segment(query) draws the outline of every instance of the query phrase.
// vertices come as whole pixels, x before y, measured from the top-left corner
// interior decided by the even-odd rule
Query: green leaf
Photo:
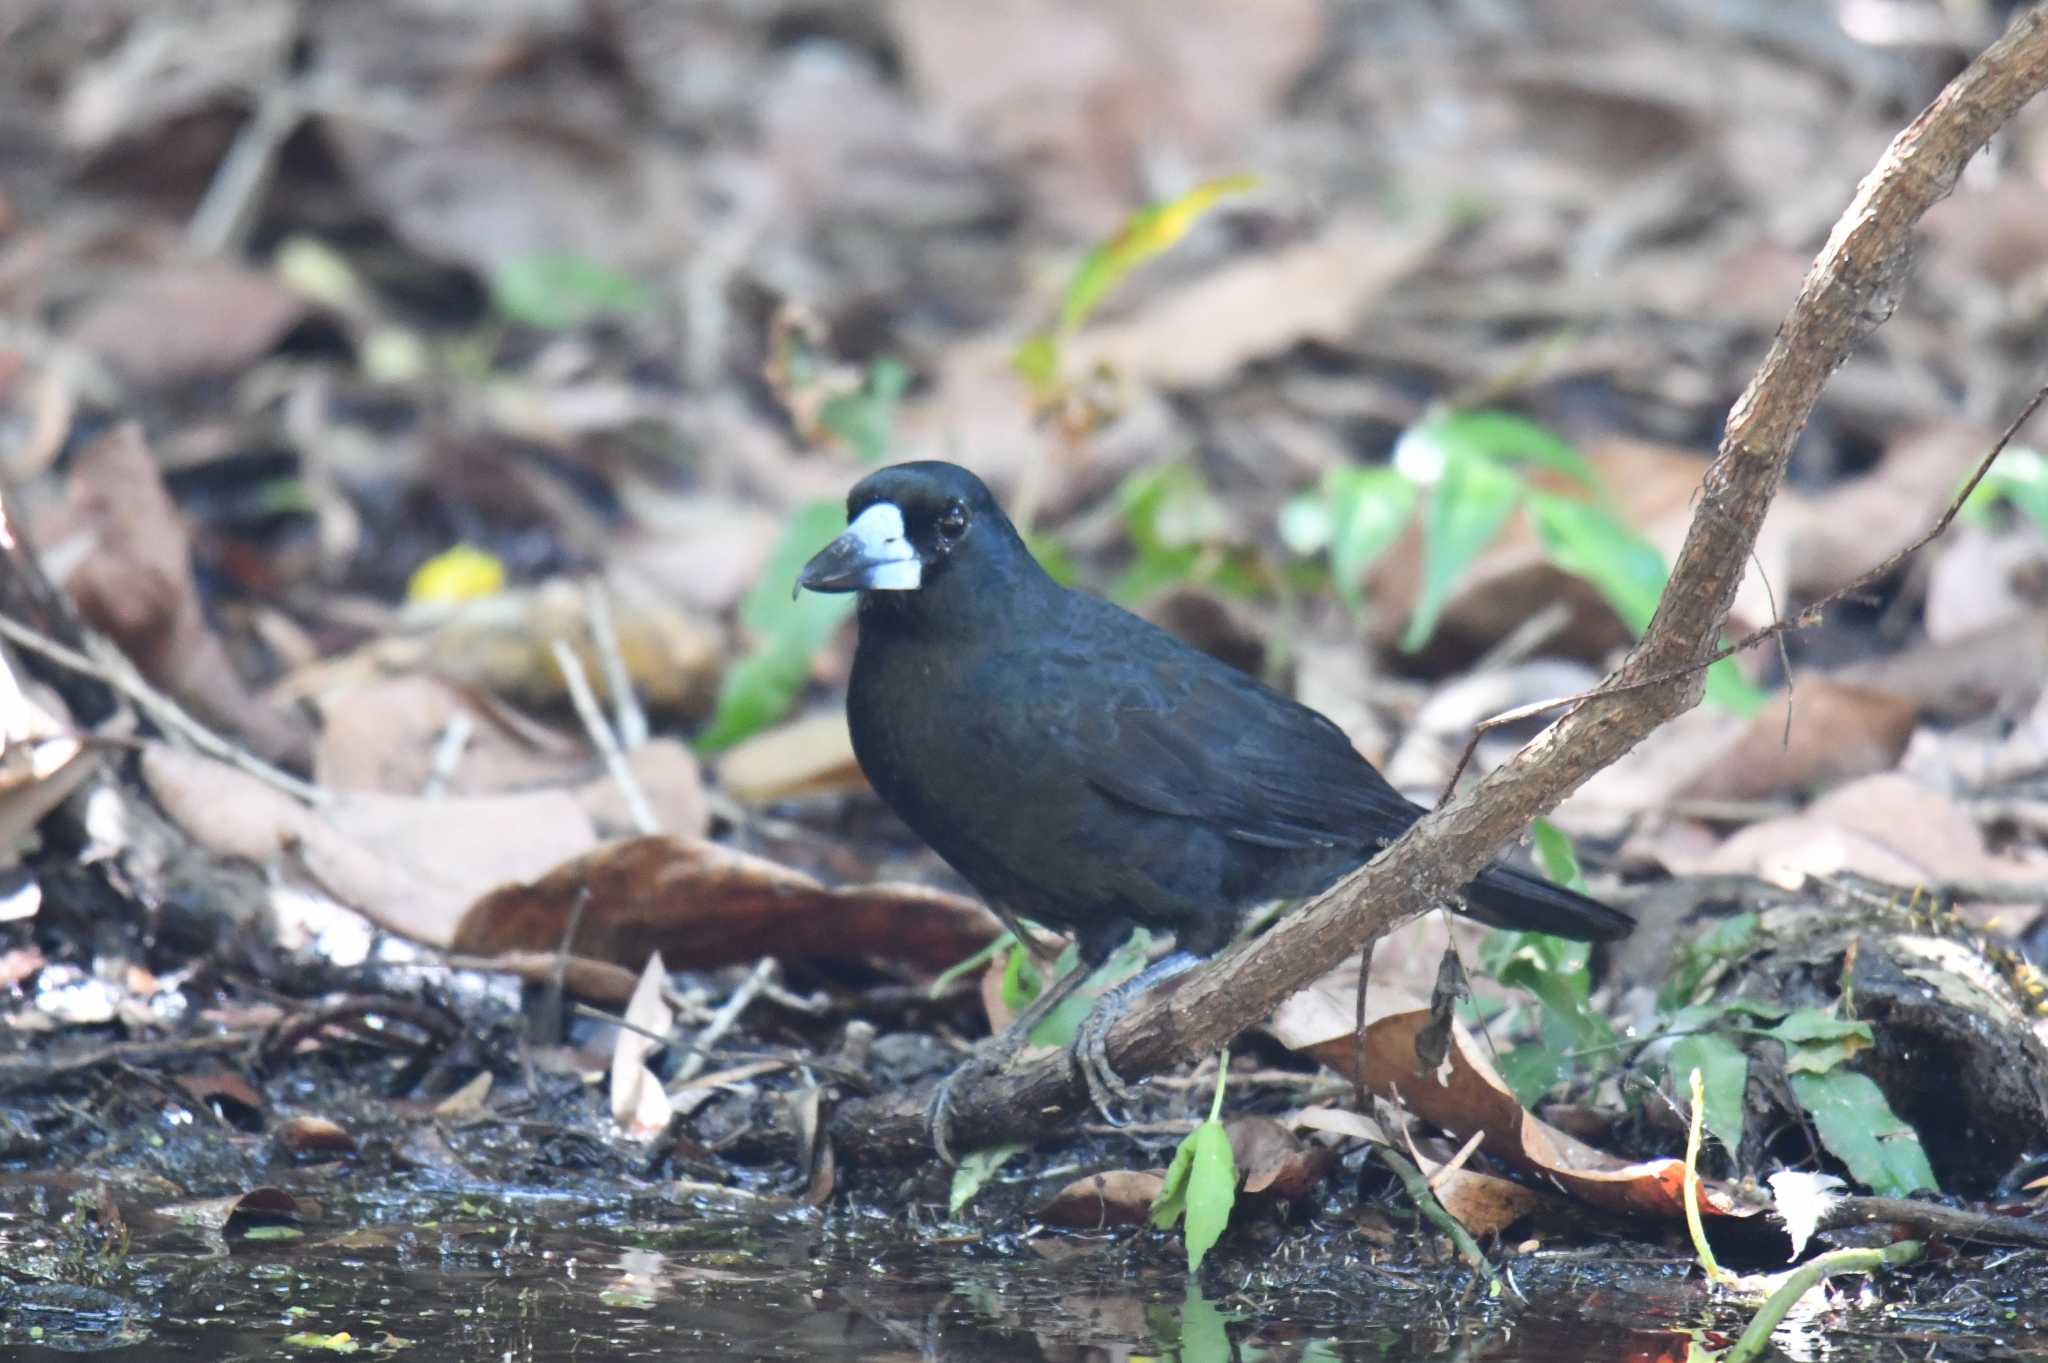
[[[1854,1179],[1880,1196],[1906,1197],[1917,1191],[1940,1191],[1917,1133],[1894,1114],[1879,1087],[1867,1076],[1846,1068],[1819,1074],[1791,1074],[1789,1083],[1796,1098],[1812,1117],[1823,1144],[1845,1164]]]
[[[1177,1223],[1186,1210],[1187,1190],[1194,1154],[1194,1133],[1190,1132],[1177,1146],[1151,1210],[1151,1219],[1155,1229],[1167,1230]]]
[[[856,595],[804,592],[791,599],[790,588],[803,564],[843,527],[844,508],[837,502],[821,501],[805,505],[794,514],[760,579],[742,601],[739,616],[752,641],[752,652],[727,671],[712,720],[695,744],[705,753],[718,752],[771,725],[785,714],[807,683],[812,657],[855,608]]]
[[[1527,465],[1563,474],[1593,492],[1600,486],[1593,470],[1569,443],[1539,424],[1512,413],[1495,410],[1450,411],[1427,419],[1422,428],[1447,458],[1470,456],[1500,463]]]
[[[1519,1103],[1525,1107],[1532,1107],[1570,1075],[1574,1064],[1562,1049],[1536,1042],[1525,1042],[1496,1056],[1497,1069]]]
[[[956,1217],[1005,1163],[1025,1148],[1021,1143],[1008,1143],[966,1153],[954,1171],[949,1198],[949,1215]]]
[[[1227,1225],[1236,1192],[1237,1173],[1228,1135],[1221,1122],[1212,1117],[1190,1134],[1193,1150],[1187,1182],[1185,1219],[1183,1230],[1191,1273],[1198,1273],[1202,1260],[1218,1240]]]
[[[1750,1059],[1742,1047],[1723,1033],[1706,1033],[1678,1038],[1669,1055],[1669,1071],[1677,1080],[1680,1093],[1688,1092],[1687,1078],[1695,1068],[1703,1075],[1704,1123],[1733,1157],[1739,1156],[1744,1126],[1744,1100]]]
[[[886,357],[873,362],[860,392],[836,396],[826,401],[819,413],[819,424],[847,445],[866,464],[880,463],[894,445],[894,419],[911,379],[908,369],[897,359]]]
[[[1709,971],[1719,962],[1736,958],[1746,953],[1757,931],[1758,914],[1751,912],[1723,918],[1704,938],[1680,948],[1659,996],[1659,1007],[1668,1012],[1687,1005]]]
[[[1599,506],[1587,502],[1534,490],[1526,498],[1531,522],[1547,557],[1559,568],[1592,584],[1631,632],[1639,636],[1649,625],[1668,579],[1668,568],[1657,549]],[[1707,687],[1710,700],[1738,714],[1754,714],[1768,699],[1768,694],[1746,679],[1731,659],[1723,659],[1708,669]]]
[[[1807,1008],[1790,1013],[1768,1031],[1769,1035],[1789,1045],[1813,1042],[1834,1042],[1849,1039],[1859,1040],[1866,1047],[1874,1043],[1874,1032],[1870,1022],[1841,1018],[1819,1008]]]
[[[1228,1073],[1228,1050],[1220,1058],[1210,1117],[1180,1142],[1152,1208],[1154,1228],[1165,1230],[1184,1217],[1183,1233],[1189,1257],[1190,1273],[1198,1272],[1202,1258],[1220,1237],[1234,1203],[1237,1175],[1228,1135],[1219,1119]]]
[[[1341,597],[1355,609],[1360,605],[1363,580],[1368,571],[1398,538],[1416,502],[1416,485],[1391,468],[1337,470],[1327,477],[1324,485],[1329,518],[1329,543],[1332,574]]]
[[[1256,183],[1253,177],[1240,175],[1209,180],[1174,199],[1150,205],[1134,212],[1116,234],[1090,252],[1071,279],[1063,298],[1059,322],[1059,331],[1069,335],[1083,325],[1104,297],[1135,268],[1171,248],[1212,208],[1225,197],[1249,191]]]
[[[1840,1018],[1822,1010],[1810,1008],[1791,1013],[1766,1033],[1785,1044],[1788,1073],[1826,1073],[1874,1044],[1874,1032],[1869,1023]]]
[[[1546,877],[1554,883],[1581,894],[1587,893],[1587,884],[1570,838],[1548,820],[1538,818],[1531,827],[1537,859]]]
[[[648,293],[636,279],[590,260],[573,256],[538,254],[514,258],[501,265],[490,279],[494,307],[509,320],[536,328],[559,329],[578,325],[601,316],[634,313],[647,307]]]
[[[2009,446],[1972,493],[1964,508],[1970,519],[1982,523],[1989,519],[1991,509],[2001,503],[2009,504],[2023,513],[2044,533],[2048,533],[2048,456],[2033,448]]]
[[[1557,567],[1592,584],[1631,631],[1639,635],[1650,623],[1667,579],[1667,568],[1658,550],[1598,506],[1582,501],[1533,490],[1525,503],[1544,552]]]
[[[1033,1045],[1065,1047],[1071,1044],[1088,1014],[1103,992],[1143,969],[1152,942],[1148,930],[1137,929],[1084,985],[1039,1022],[1030,1036]],[[1019,1013],[1038,997],[1044,986],[1032,954],[1020,945],[1012,948],[1006,964],[1002,989],[1005,1006]],[[1078,950],[1071,942],[1060,954],[1055,967],[1059,976],[1078,966]]]
[[[1030,336],[1018,346],[1011,356],[1012,369],[1025,384],[1036,401],[1046,401],[1059,392],[1060,347],[1058,337],[1050,332]]]
[[[1447,450],[1441,479],[1430,488],[1424,510],[1425,543],[1423,585],[1401,643],[1403,651],[1416,652],[1428,642],[1454,583],[1495,537],[1525,490],[1520,479],[1489,460]]]

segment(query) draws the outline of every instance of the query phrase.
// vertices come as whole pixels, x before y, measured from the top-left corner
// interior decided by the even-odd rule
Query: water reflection
[[[0,1309],[0,1357],[33,1361],[83,1347],[111,1359],[264,1360],[300,1354],[285,1337],[347,1338],[364,1352],[431,1360],[605,1363],[626,1359],[983,1360],[1227,1363],[1237,1360],[1510,1360],[1522,1363],[1685,1357],[1684,1336],[1674,1329],[1641,1331],[1610,1322],[1646,1319],[1641,1299],[1599,1310],[1586,1292],[1551,1316],[1507,1313],[1465,1300],[1433,1275],[1400,1280],[1363,1262],[1335,1264],[1319,1279],[1291,1262],[1267,1292],[1258,1265],[1213,1263],[1204,1293],[1163,1257],[1113,1239],[1033,1242],[938,1236],[877,1214],[788,1210],[765,1216],[683,1205],[626,1217],[615,1203],[471,1198],[325,1205],[290,1243],[230,1242],[169,1228],[138,1235],[106,1292],[136,1305],[126,1334],[66,1334],[46,1312],[39,1337],[25,1328],[19,1286],[12,1309]],[[19,1270],[35,1265],[50,1228],[19,1214],[0,1218],[0,1264]]]

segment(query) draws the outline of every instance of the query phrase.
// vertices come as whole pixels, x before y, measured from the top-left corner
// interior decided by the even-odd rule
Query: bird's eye
[[[967,528],[969,519],[965,508],[958,503],[951,503],[941,512],[936,522],[936,527],[940,536],[947,540],[957,539]]]

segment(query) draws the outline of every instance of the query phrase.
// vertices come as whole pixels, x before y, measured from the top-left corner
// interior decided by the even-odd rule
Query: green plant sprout
[[[1431,640],[1453,587],[1519,510],[1525,515],[1548,559],[1561,570],[1590,583],[1633,633],[1640,635],[1652,618],[1669,573],[1661,554],[1603,504],[1597,475],[1569,444],[1534,422],[1507,412],[1444,410],[1431,415],[1401,435],[1388,467],[1335,469],[1317,490],[1295,498],[1282,512],[1279,528],[1283,541],[1298,555],[1327,553],[1336,589],[1353,608],[1361,606],[1364,578],[1418,515],[1424,540],[1421,586],[1400,642],[1404,651],[1417,651]],[[1708,695],[1717,703],[1744,715],[1760,710],[1767,697],[1726,658],[1708,670]],[[1586,494],[1573,497],[1535,487],[1527,475],[1537,470],[1561,474]]]

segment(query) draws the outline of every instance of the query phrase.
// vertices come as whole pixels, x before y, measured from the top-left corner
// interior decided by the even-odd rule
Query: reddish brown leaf
[[[940,969],[973,953],[996,936],[1000,926],[983,907],[958,895],[915,885],[889,884],[827,888],[809,876],[764,859],[709,842],[657,835],[614,842],[569,860],[532,883],[507,885],[480,898],[464,915],[454,935],[454,949],[475,954],[556,949],[579,895],[589,894],[572,947],[576,955],[638,968],[656,950],[676,968],[699,969],[772,955],[787,959],[884,959],[925,969]]]

